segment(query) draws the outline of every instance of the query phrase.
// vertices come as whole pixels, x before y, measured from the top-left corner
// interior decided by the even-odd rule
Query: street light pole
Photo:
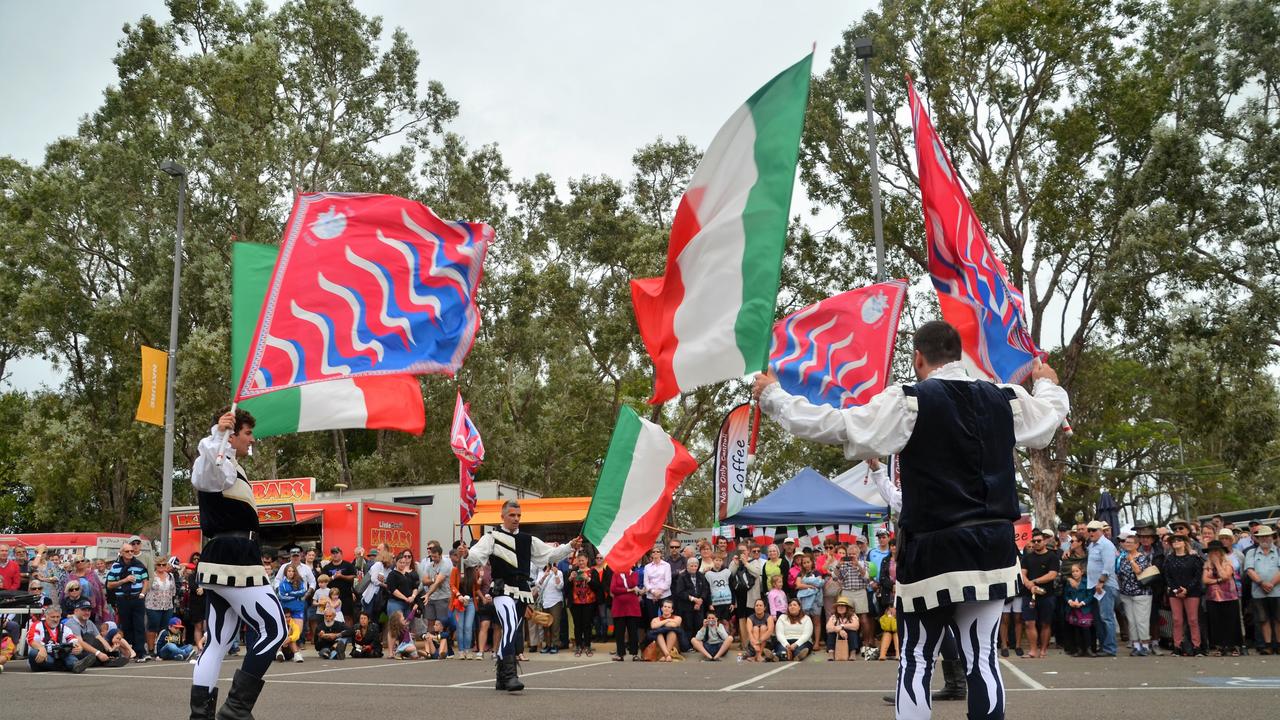
[[[187,172],[185,168],[172,160],[166,160],[159,165],[162,171],[178,180],[178,200],[174,251],[168,360],[167,367],[164,452],[162,476],[161,548],[161,557],[168,557],[170,550],[170,516],[172,504],[175,427],[175,392],[178,345],[178,328],[182,254],[184,234],[184,216],[187,182]]]
[[[856,38],[854,44],[857,58],[861,60],[865,103],[867,120],[868,154],[870,162],[872,210],[874,237],[876,249],[876,282],[882,282],[886,279],[885,268],[885,255],[881,211],[880,182],[878,163],[877,138],[875,128],[871,79],[870,59],[875,55],[871,37]]]
[[[1170,426],[1174,428],[1178,443],[1179,455],[1179,459],[1182,470],[1183,487],[1182,500],[1182,511],[1185,519],[1189,519],[1190,515],[1189,495],[1189,478],[1186,473],[1186,466],[1184,448],[1180,427],[1172,421],[1164,418],[1154,418],[1153,422],[1168,424]]]

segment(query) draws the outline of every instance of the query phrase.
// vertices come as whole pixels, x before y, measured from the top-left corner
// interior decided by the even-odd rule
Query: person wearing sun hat
[[[1207,643],[1213,650],[1214,655],[1228,655],[1237,656],[1243,643],[1240,606],[1240,594],[1236,579],[1236,569],[1231,560],[1229,546],[1217,538],[1207,544],[1207,558],[1204,567],[1202,580],[1205,586],[1205,606]]]
[[[859,618],[854,612],[849,596],[842,594],[837,597],[834,604],[835,612],[827,618],[826,629],[826,643],[828,650],[828,657],[832,660],[850,660],[855,658],[851,651],[854,641],[858,636],[860,625]]]
[[[1259,524],[1253,533],[1258,545],[1248,553],[1244,571],[1252,582],[1252,605],[1254,617],[1262,632],[1262,645],[1259,650],[1259,655],[1280,654],[1280,553],[1275,546],[1275,530],[1264,524]]]

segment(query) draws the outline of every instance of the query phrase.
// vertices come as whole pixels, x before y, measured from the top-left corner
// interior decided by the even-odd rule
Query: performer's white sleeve
[[[814,404],[802,397],[789,394],[774,382],[761,393],[760,408],[794,436],[819,442],[843,446],[846,459],[864,459],[897,453],[905,446],[911,435],[917,415],[917,405],[905,398],[900,385],[889,386],[863,406],[844,409]]]
[[[536,537],[532,537],[531,552],[532,566],[540,568],[544,567],[548,564],[555,564],[573,554],[573,547],[568,544],[553,546],[544,542]]]
[[[236,481],[236,464],[233,459],[234,451],[226,457],[221,465],[216,464],[216,460],[223,432],[219,427],[215,426],[211,429],[210,435],[200,441],[198,448],[198,456],[193,464],[191,479],[192,485],[198,490],[209,492],[221,492],[231,487]]]
[[[475,542],[468,550],[468,554],[464,560],[464,565],[476,567],[484,565],[488,561],[493,549],[494,541],[492,533],[488,533]]]
[[[878,469],[870,471],[868,476],[871,482],[875,484],[880,493],[895,514],[901,512],[902,500],[901,490],[889,478],[883,463]]]
[[[1055,433],[1069,413],[1069,399],[1065,390],[1046,378],[1040,378],[1034,383],[1033,393],[1028,393],[1021,385],[1008,385],[1018,397],[1014,402],[1014,430],[1017,443],[1030,448],[1044,448],[1050,443]]]

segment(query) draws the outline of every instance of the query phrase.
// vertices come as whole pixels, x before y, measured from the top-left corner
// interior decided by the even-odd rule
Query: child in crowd
[[[430,630],[422,636],[418,647],[425,657],[432,659],[447,659],[449,652],[449,638],[445,631],[442,621],[437,619],[431,622]]]
[[[327,608],[332,608],[335,612],[335,618],[337,622],[345,623],[345,619],[343,615],[340,592],[336,587],[329,588],[329,595]],[[323,611],[319,614],[323,615]]]
[[[187,660],[191,658],[195,650],[193,646],[185,643],[185,629],[180,618],[175,617],[170,619],[167,628],[159,634],[156,642],[158,647],[157,654],[162,660]]]
[[[405,659],[423,659],[417,646],[414,642],[408,626],[402,613],[396,610],[388,620],[388,633],[395,648],[392,654],[392,659],[398,660]]]
[[[119,653],[120,657],[133,659],[137,656],[134,650],[124,637],[123,633],[119,629],[117,623],[113,621],[106,621],[100,625],[99,630],[102,635],[110,645],[112,651]]]
[[[766,593],[770,615],[775,618],[786,613],[787,609],[787,598],[783,586],[783,579],[781,575],[775,575],[770,578],[770,590]]]
[[[1093,617],[1090,607],[1090,600],[1094,590],[1085,582],[1084,564],[1077,563],[1071,566],[1069,579],[1063,591],[1067,607],[1066,624],[1065,628],[1069,646],[1068,654],[1075,656],[1092,656],[1092,633]]]

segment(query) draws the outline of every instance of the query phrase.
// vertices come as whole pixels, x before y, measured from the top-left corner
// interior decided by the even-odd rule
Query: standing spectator
[[[85,597],[83,590],[83,586],[76,580],[70,580],[62,591],[59,605],[63,613],[63,617],[71,617],[74,610]]]
[[[338,590],[341,607],[341,618],[355,618],[355,610],[353,590],[357,572],[352,562],[344,559],[342,547],[334,546],[330,548],[330,557],[326,572],[330,577],[330,587]]]
[[[585,655],[593,656],[592,635],[597,602],[602,595],[601,579],[594,568],[589,567],[586,553],[579,552],[575,560],[576,567],[571,573],[573,625],[575,646],[575,656]]]
[[[1150,617],[1152,605],[1152,590],[1139,580],[1139,576],[1151,566],[1151,558],[1140,551],[1136,536],[1130,535],[1123,540],[1121,557],[1117,560],[1116,573],[1119,590],[1119,600],[1127,618],[1130,638],[1132,646],[1130,656],[1146,656],[1150,654]]]
[[[495,607],[491,593],[492,579],[491,567],[487,564],[477,568],[477,592],[475,596],[476,610],[478,659],[484,660],[486,650],[490,645],[497,647],[498,637],[497,633],[500,629]]]
[[[731,637],[736,632],[733,611],[733,596],[730,586],[730,570],[725,565],[725,556],[716,550],[712,557],[711,568],[703,573],[708,585],[709,603]]]
[[[1046,657],[1055,605],[1052,591],[1059,574],[1060,558],[1046,548],[1046,542],[1052,535],[1047,531],[1037,529],[1032,532],[1029,546],[1024,554],[1021,571],[1023,587],[1026,591],[1022,611],[1022,618],[1029,643],[1028,657],[1033,658]]]
[[[184,621],[184,626],[188,629],[187,643],[195,645],[197,652],[203,651],[203,619],[205,614],[204,609],[203,590],[200,586],[195,563],[188,562],[183,565],[178,602],[179,613]]]
[[[770,615],[776,618],[786,612],[786,608],[787,600],[784,585],[783,577],[780,575],[775,575],[770,578],[770,588],[766,595]]]
[[[397,556],[395,567],[387,576],[386,585],[388,593],[387,610],[389,620],[387,629],[390,634],[392,624],[389,619],[393,613],[399,613],[402,621],[407,625],[405,618],[409,617],[410,611],[416,605],[422,590],[418,574],[413,568],[412,554],[407,548]],[[392,648],[397,647],[388,640],[385,647]]]
[[[1189,523],[1183,519],[1174,517],[1167,525],[1172,535],[1181,536],[1185,538],[1188,544],[1188,552],[1199,554],[1203,552],[1203,548],[1193,534]]]
[[[368,558],[364,547],[357,545],[353,550],[353,556],[351,560],[352,567],[354,568],[357,582],[364,577],[364,575],[370,562]]]
[[[597,553],[594,561],[593,568],[600,579],[601,595],[597,603],[595,618],[595,629],[594,638],[603,641],[608,639],[608,630],[611,624],[611,584],[613,571],[608,565],[603,554]]]
[[[453,562],[454,567],[450,574],[451,592],[453,599],[451,607],[455,626],[457,651],[460,659],[470,659],[473,654],[472,650],[475,625],[476,606],[474,599],[478,567],[465,567],[459,562]],[[450,560],[456,560],[455,556]]]
[[[744,652],[749,648],[749,637],[750,617],[754,611],[755,603],[760,597],[761,574],[763,564],[758,555],[758,548],[740,547],[729,567],[730,573],[729,580],[737,621],[740,646]],[[753,548],[756,552],[756,557],[752,560]]]
[[[450,595],[449,577],[453,568],[451,562],[443,554],[442,545],[433,539],[427,546],[427,555],[419,566],[419,574],[425,589],[423,593],[426,599],[424,619],[429,623],[436,619],[445,620],[449,615]]]
[[[361,592],[361,610],[373,617],[378,617],[381,613],[384,605],[385,585],[387,570],[382,560],[391,558],[389,552],[385,555],[381,549],[376,547],[368,551],[367,562],[361,582],[364,586]]]
[[[679,540],[672,539],[668,544],[668,555],[665,559],[666,563],[668,564],[673,575],[685,567],[685,559],[683,553],[683,547]]]
[[[69,581],[78,581],[82,589],[82,597],[90,601],[92,609],[92,617],[97,621],[105,620],[105,588],[93,570],[92,564],[86,558],[78,556],[73,559],[73,567],[68,576]]]
[[[826,643],[829,660],[843,661],[857,658],[850,650],[857,645],[859,622],[857,615],[852,612],[852,606],[847,596],[839,595],[834,605],[834,612],[828,617],[826,625]]]
[[[149,660],[145,631],[145,599],[150,586],[150,575],[131,545],[127,544],[122,547],[118,560],[108,569],[106,588],[114,599],[120,628],[126,640],[138,653],[135,662],[143,663]]]
[[[800,602],[793,598],[787,604],[786,612],[776,620],[775,628],[776,646],[775,653],[788,660],[803,661],[812,650],[813,625],[809,617],[803,613]]]
[[[1258,545],[1248,553],[1245,568],[1252,585],[1251,593],[1254,618],[1261,628],[1263,645],[1259,650],[1259,655],[1280,654],[1280,553],[1274,545],[1275,530],[1267,526],[1259,524],[1253,534]]]
[[[785,580],[790,570],[790,565],[782,556],[780,550],[776,544],[770,544],[765,552],[766,558],[762,569],[763,585],[762,594],[767,596],[769,590],[773,589],[773,577],[782,577],[784,581],[783,589],[785,594]]]
[[[10,549],[8,545],[0,544],[0,590],[18,591],[21,587],[21,570],[18,563],[10,557]]]
[[[638,586],[639,578],[637,570],[634,568],[630,570],[614,572],[611,581],[610,593],[612,600],[611,612],[614,624],[616,652],[612,659],[616,661],[623,661],[626,655],[630,654],[634,662],[639,660],[639,640],[641,615],[640,598],[644,590]]]
[[[295,659],[301,663],[301,653],[298,644],[304,630],[307,587],[301,573],[301,566],[294,564],[287,564],[282,567],[284,575],[275,588],[289,627],[285,640],[277,654],[277,660]]]
[[[680,637],[683,633],[682,619],[674,613],[674,605],[671,599],[667,598],[661,602],[658,616],[651,621],[648,639],[658,644],[660,662],[667,662],[684,659],[680,652],[682,644]]]
[[[158,648],[163,644],[157,642],[158,635],[170,631],[170,621],[175,615],[177,596],[177,584],[169,565],[163,562],[156,562],[154,576],[144,602],[146,621],[146,631],[147,649],[153,658],[159,658]]]
[[[1226,545],[1215,539],[1207,543],[1208,558],[1205,564],[1202,579],[1205,585],[1207,632],[1208,644],[1213,647],[1215,656],[1229,655],[1238,656],[1243,642],[1241,623],[1240,597],[1234,569]]]
[[[650,553],[651,562],[644,567],[644,582],[645,594],[642,605],[642,610],[646,618],[656,617],[660,612],[661,602],[671,596],[672,575],[674,568],[663,560],[660,548],[656,547]]]
[[[322,620],[317,629],[315,641],[315,649],[320,658],[340,661],[345,659],[351,633],[345,623],[337,619],[337,608],[331,605],[325,608]]]
[[[543,635],[541,652],[545,654],[557,654],[559,649],[560,629],[564,611],[564,575],[556,565],[549,563],[538,574],[535,583],[540,605],[544,611],[551,615],[551,624],[542,630]]]
[[[1117,653],[1117,624],[1115,616],[1115,605],[1119,590],[1117,581],[1114,576],[1117,556],[1117,550],[1114,544],[1103,536],[1104,522],[1095,520],[1086,525],[1089,539],[1087,569],[1087,580],[1089,585],[1094,588],[1095,595],[1101,594],[1101,598],[1097,600],[1097,629],[1100,651],[1103,656],[1114,657]]]
[[[698,629],[690,642],[692,647],[708,661],[718,661],[729,650],[729,634],[719,621],[715,611],[711,610],[707,614],[702,626]]]
[[[815,568],[813,556],[806,553],[799,557],[794,585],[796,590],[796,598],[800,600],[802,610],[810,619],[815,628],[820,626],[822,609],[822,598],[824,581]]]
[[[362,611],[359,615],[358,622],[352,631],[352,658],[379,658],[383,656],[381,630],[377,623],[372,620],[368,612]]]
[[[1190,550],[1190,538],[1184,534],[1173,534],[1171,538],[1172,553],[1166,556],[1163,571],[1166,581],[1173,620],[1174,655],[1204,655],[1199,624],[1199,606],[1203,590],[1203,557]],[[1190,630],[1190,651],[1184,647],[1184,621]]]
[[[285,574],[286,567],[293,566],[304,583],[308,595],[316,588],[316,575],[310,565],[304,562],[301,549],[295,546],[289,549],[289,560],[287,564],[282,564],[275,574],[273,584],[278,586]],[[311,601],[308,596],[306,602]]]
[[[872,644],[874,630],[871,624],[867,589],[869,585],[869,571],[865,560],[846,554],[834,573],[842,588],[842,593],[852,601],[855,613],[859,616],[861,632],[861,644],[866,645]]]
[[[675,603],[675,611],[683,620],[684,639],[691,639],[701,626],[703,621],[710,596],[709,587],[705,578],[699,571],[700,563],[696,558],[690,558],[680,573],[672,581],[672,597]]]
[[[1092,649],[1092,631],[1094,624],[1094,618],[1091,609],[1092,591],[1086,579],[1084,564],[1072,564],[1067,581],[1063,586],[1063,597],[1066,610],[1065,640],[1063,644],[1069,655],[1076,657],[1087,657],[1096,655]]]

